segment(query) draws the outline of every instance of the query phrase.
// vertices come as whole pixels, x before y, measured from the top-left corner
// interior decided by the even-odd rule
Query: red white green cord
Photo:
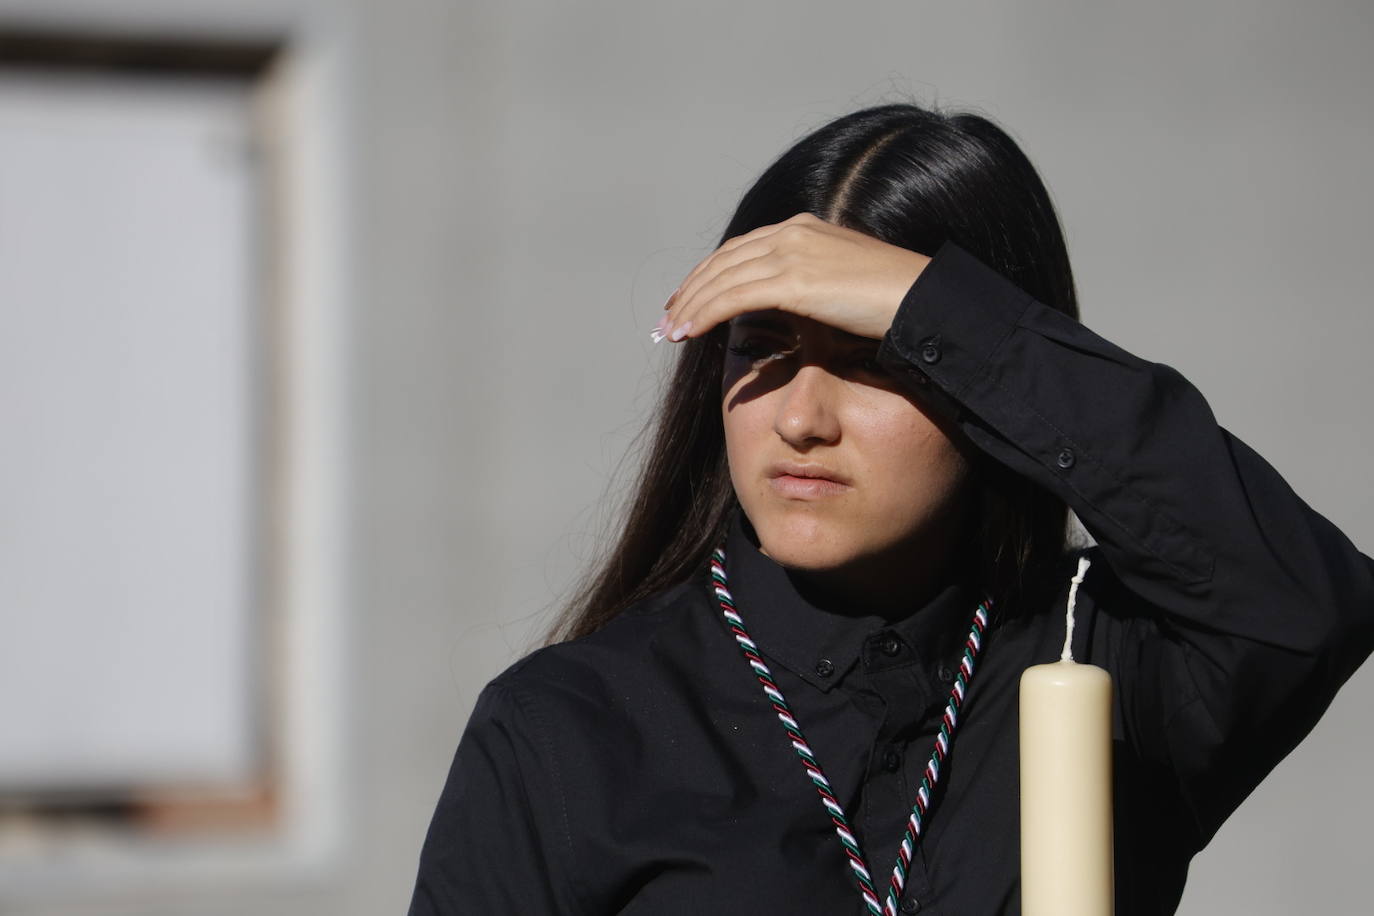
[[[715,595],[727,624],[778,717],[830,817],[866,907],[872,916],[897,916],[898,902],[904,888],[915,845],[931,804],[932,794],[951,746],[959,712],[973,674],[975,661],[981,649],[988,620],[989,601],[982,602],[975,611],[972,626],[930,759],[927,763],[907,824],[890,880],[885,903],[881,906],[864,856],[841,805],[772,675],[747,631],[726,584],[724,542],[712,554],[711,573]]]

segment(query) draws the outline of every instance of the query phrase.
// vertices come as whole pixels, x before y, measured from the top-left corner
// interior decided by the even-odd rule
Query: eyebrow
[[[795,329],[790,322],[784,319],[776,312],[752,312],[738,316],[731,320],[731,326],[773,331],[783,334],[795,333]]]
[[[769,331],[785,335],[797,336],[797,330],[791,321],[781,317],[783,313],[777,310],[770,310],[746,313],[731,319],[731,326]],[[844,345],[876,346],[881,342],[875,339],[854,334],[829,325],[823,325],[838,342]]]

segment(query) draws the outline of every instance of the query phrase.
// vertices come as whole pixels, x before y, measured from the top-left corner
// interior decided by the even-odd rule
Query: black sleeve
[[[410,916],[462,916],[478,913],[566,914],[577,912],[567,882],[571,846],[558,772],[543,762],[551,761],[538,714],[529,701],[496,681],[481,693],[463,734],[421,852],[418,875],[409,912]]]
[[[1118,707],[1141,756],[1172,771],[1203,843],[1264,776],[1311,729],[1338,689],[1374,649],[1374,563],[1325,518],[1306,505],[1262,457],[1219,426],[1203,396],[1173,368],[1134,356],[1030,296],[959,247],[946,242],[907,293],[879,350],[879,362],[908,381],[913,398],[953,421],[987,455],[1063,498],[1094,537],[1113,575],[1148,614],[1121,624],[1112,638]]]

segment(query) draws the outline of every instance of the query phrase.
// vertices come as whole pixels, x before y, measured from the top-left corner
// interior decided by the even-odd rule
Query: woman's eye
[[[779,344],[772,342],[753,339],[749,339],[728,347],[728,351],[754,362],[769,359],[779,358],[786,355],[787,351]]]
[[[858,356],[852,361],[852,365],[858,370],[867,374],[881,376],[885,376],[889,375],[888,370],[881,365],[878,360],[876,354]]]

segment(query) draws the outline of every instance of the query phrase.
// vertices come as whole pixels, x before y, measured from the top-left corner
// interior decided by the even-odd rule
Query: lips
[[[822,465],[790,462],[782,462],[769,467],[767,473],[769,485],[777,495],[790,499],[810,500],[843,494],[851,489],[850,480],[837,472]]]
[[[820,464],[788,462],[780,462],[768,467],[767,476],[773,479],[784,477],[830,481],[839,484],[849,486],[850,482],[848,478]]]

